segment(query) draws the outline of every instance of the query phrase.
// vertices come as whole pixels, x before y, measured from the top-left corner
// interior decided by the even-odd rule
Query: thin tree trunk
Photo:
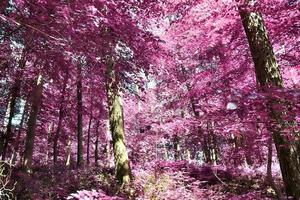
[[[267,171],[267,176],[266,181],[273,189],[277,195],[278,197],[278,199],[283,199],[283,196],[280,190],[277,186],[273,178],[272,173],[272,155],[273,149],[272,151],[273,147],[272,148],[273,144],[272,139],[271,137],[268,142],[268,154]]]
[[[169,160],[169,152],[167,144],[167,142],[166,142],[163,147],[164,151],[164,160]]]
[[[105,144],[104,152],[106,155],[106,167],[109,168],[113,167],[114,163],[113,164],[112,159],[111,144],[113,142],[107,141],[106,146]]]
[[[272,138],[270,138],[268,142],[268,154],[267,169],[267,179],[270,179],[268,180],[272,179]]]
[[[121,102],[121,98],[119,93],[120,87],[119,83],[117,79],[113,61],[108,62],[108,77],[107,92],[109,111],[109,118],[111,134],[112,134],[115,163],[115,172],[117,180],[124,185],[128,184],[131,179],[131,174],[126,146],[125,143],[125,132],[124,127],[123,108]]]
[[[260,13],[247,11],[246,9],[240,8],[240,14],[248,40],[252,56],[254,63],[257,80],[264,90],[264,87],[273,86],[281,88],[283,87],[283,82],[278,64],[275,58],[272,46],[269,39],[267,31]],[[288,112],[283,108],[284,111],[277,111],[274,107],[285,107],[284,103],[274,97],[269,99],[268,104],[270,118],[275,122],[270,129],[272,133],[279,161],[283,179],[285,186],[287,195],[292,197],[296,200],[300,199],[300,165],[296,149],[297,145],[287,139],[284,135],[283,131],[287,126],[283,119]]]
[[[191,154],[189,149],[187,148],[186,147],[185,154],[185,158],[188,162],[189,164],[191,161]]]
[[[40,107],[42,95],[43,85],[43,77],[41,73],[40,72],[37,79],[37,83],[33,91],[32,98],[32,104],[30,113],[28,121],[26,138],[24,155],[23,156],[23,161],[22,165],[24,169],[28,172],[31,172],[32,159],[33,155],[34,141],[35,137],[35,133],[37,118]]]
[[[19,127],[16,139],[13,146],[13,151],[11,160],[11,164],[14,165],[16,161],[17,155],[18,150],[19,152],[20,140],[20,139],[23,127],[23,124],[25,120],[25,116],[27,112],[27,106],[28,104],[26,100],[24,107],[24,108],[21,119],[19,126]]]
[[[81,167],[83,164],[83,135],[82,118],[83,107],[82,102],[82,67],[80,62],[77,67],[77,167]]]
[[[98,136],[96,137],[95,148],[94,156],[95,160],[95,166],[98,166],[99,154],[98,156],[99,151],[98,148],[99,150],[98,144],[99,146],[99,137]]]
[[[16,103],[17,99],[19,96],[22,79],[23,74],[26,63],[25,56],[25,52],[23,52],[21,60],[19,62],[19,68],[16,73],[16,76],[14,84],[10,91],[10,97],[9,97],[7,109],[4,121],[4,129],[3,133],[0,138],[0,153],[2,157],[2,161],[3,160],[5,159],[8,145],[12,137],[12,120],[15,114],[16,109],[15,108]]]
[[[47,166],[48,162],[50,155],[49,157],[50,152],[51,136],[53,130],[53,126],[54,126],[53,122],[50,122],[49,127],[48,125],[47,138],[46,153],[45,162]]]
[[[90,133],[92,121],[92,108],[90,112],[90,117],[88,127],[88,131],[87,146],[87,165],[89,165],[90,161]]]
[[[94,156],[95,162],[95,166],[98,166],[99,154],[98,156],[99,152],[99,128],[100,120],[97,120],[96,127],[95,132],[96,130],[96,136],[95,147]]]
[[[60,103],[59,116],[58,123],[56,131],[54,138],[53,147],[53,162],[55,166],[57,163],[59,153],[58,150],[58,142],[59,136],[62,130],[62,124],[64,116],[64,106],[65,96],[68,79],[68,74],[66,74],[64,78],[63,88],[61,94]]]
[[[88,131],[87,146],[87,165],[91,164],[90,163],[90,148],[91,132],[91,128],[93,116],[93,93],[92,95],[93,89],[93,84],[91,81],[90,93],[89,91],[90,95],[90,114],[89,118]]]
[[[71,152],[72,140],[70,136],[68,138],[67,146],[67,150],[66,154],[67,154],[66,162],[66,166],[69,167],[71,164],[71,156],[72,150]]]
[[[98,166],[98,159],[99,161],[98,150],[99,138],[97,135],[95,145],[95,156],[94,154],[95,158],[95,166]]]
[[[180,159],[180,155],[181,157],[180,152],[180,141],[178,135],[174,135],[173,141],[174,151],[174,155],[175,161],[181,160]]]

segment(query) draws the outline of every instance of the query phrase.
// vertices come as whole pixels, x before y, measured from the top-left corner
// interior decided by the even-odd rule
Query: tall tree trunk
[[[33,155],[34,141],[35,137],[35,133],[37,118],[40,107],[42,95],[43,85],[43,77],[41,73],[40,72],[37,79],[37,83],[33,91],[32,98],[32,102],[31,109],[28,121],[26,138],[24,155],[23,156],[23,161],[22,165],[24,169],[28,172],[31,172],[32,159]]]
[[[98,156],[99,152],[99,128],[100,120],[97,120],[96,127],[95,132],[96,130],[96,136],[95,147],[94,156],[95,162],[95,166],[98,166],[99,154]]]
[[[107,72],[108,75],[107,92],[109,111],[109,119],[111,134],[112,134],[115,163],[115,169],[116,177],[119,181],[121,183],[126,185],[130,182],[131,178],[131,174],[126,146],[125,143],[125,132],[124,127],[123,108],[121,102],[121,98],[119,93],[120,87],[117,77],[113,61],[110,61],[107,66],[108,67]]]
[[[21,132],[22,134],[23,125],[25,120],[25,116],[27,112],[27,106],[28,104],[26,100],[24,107],[24,108],[21,119],[19,126],[19,127],[16,139],[15,139],[13,147],[13,151],[11,159],[11,164],[13,164],[14,165],[16,161],[18,151],[19,151],[20,142]]]
[[[66,165],[68,168],[71,164],[71,158],[72,154],[71,156],[72,152],[71,150],[72,143],[72,139],[69,135],[67,145],[67,149],[65,150],[67,150],[66,154],[67,156],[66,161]]]
[[[77,167],[81,167],[83,163],[83,135],[82,118],[83,107],[82,102],[82,68],[81,63],[77,65]]]
[[[51,141],[51,137],[53,130],[54,123],[52,122],[50,122],[48,126],[47,137],[47,143],[45,147],[46,151],[45,162],[47,166],[48,164],[48,163],[50,155],[50,151],[51,147],[50,149]]]
[[[247,11],[247,10],[240,7],[239,11],[248,40],[251,52],[255,67],[256,77],[261,87],[273,86],[281,88],[283,87],[283,82],[278,64],[274,55],[273,49],[269,39],[267,31],[260,13]],[[269,113],[271,119],[276,122],[270,128],[272,133],[279,161],[283,179],[285,186],[287,195],[292,196],[295,200],[300,198],[300,164],[296,149],[296,145],[285,137],[283,131],[287,126],[283,119],[284,111],[279,111],[274,108],[279,106],[283,107],[284,105],[282,102],[274,97],[268,101]]]
[[[98,152],[99,138],[97,134],[96,138],[95,147],[95,154],[94,152],[95,156],[94,154],[95,160],[95,166],[98,166],[99,154],[98,156],[99,150]]]
[[[0,138],[0,153],[2,157],[2,161],[3,160],[5,159],[8,145],[12,137],[12,120],[15,114],[16,109],[15,111],[16,102],[20,92],[20,90],[22,79],[23,74],[26,63],[25,56],[25,52],[23,52],[21,60],[19,62],[19,68],[16,73],[15,81],[12,88],[11,87],[10,92],[7,109],[5,116],[4,123],[4,129],[3,133]]]
[[[87,143],[87,165],[91,164],[90,163],[90,148],[91,132],[91,128],[93,116],[93,96],[92,91],[93,93],[93,85],[91,81],[90,93],[89,91],[90,95],[90,113],[88,127],[88,132],[87,136],[88,134]]]
[[[55,166],[57,163],[58,153],[59,155],[58,148],[58,142],[59,136],[61,132],[62,128],[62,124],[64,116],[64,106],[65,96],[68,79],[68,74],[65,74],[63,86],[62,93],[61,91],[60,103],[59,116],[58,123],[56,131],[54,138],[53,145],[53,161]]]
[[[272,148],[273,150],[272,145],[272,138],[270,138],[268,142],[268,155],[267,159],[268,157],[267,162],[267,179],[270,180],[272,179],[272,150],[273,152]]]
[[[272,152],[273,146],[272,148],[273,142],[271,137],[268,142],[268,151],[267,168],[267,174],[266,181],[273,189],[277,195],[278,197],[278,199],[283,199],[283,196],[280,190],[277,186],[273,178],[272,173]]]
[[[90,112],[90,117],[88,127],[88,131],[87,146],[87,165],[89,165],[90,161],[90,135],[92,120],[92,108]]]

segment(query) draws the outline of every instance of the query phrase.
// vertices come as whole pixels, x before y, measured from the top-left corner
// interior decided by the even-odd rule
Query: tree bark
[[[82,102],[82,68],[81,64],[78,64],[77,69],[77,167],[81,167],[83,164],[83,135],[82,118],[83,107]]]
[[[58,123],[56,131],[54,138],[53,145],[53,161],[55,166],[57,163],[59,153],[58,148],[58,142],[59,136],[62,130],[62,124],[65,112],[64,110],[64,106],[65,96],[68,79],[68,75],[66,74],[64,78],[63,88],[61,93],[60,102],[59,116]]]
[[[272,146],[273,142],[271,137],[268,142],[268,153],[267,170],[267,174],[266,181],[273,189],[277,195],[278,199],[283,199],[283,196],[280,190],[277,186],[273,178],[272,173],[272,155],[273,149],[272,151],[273,147]]]
[[[127,151],[125,143],[125,132],[124,127],[123,108],[121,103],[120,90],[120,86],[117,77],[117,73],[113,62],[112,60],[108,63],[107,68],[108,81],[107,86],[107,92],[109,111],[109,117],[110,129],[112,136],[113,142],[113,146],[115,162],[115,172],[117,180],[123,185],[127,185],[131,179],[131,173]]]
[[[174,155],[175,162],[176,161],[181,160],[180,144],[180,140],[177,134],[175,134],[173,138]]]
[[[260,13],[247,11],[247,10],[240,7],[239,11],[247,37],[255,67],[256,77],[259,84],[264,90],[267,86],[282,88],[283,86],[283,81],[281,76],[279,67],[274,54],[263,19]],[[296,149],[297,145],[295,141],[288,141],[283,132],[287,125],[284,119],[284,115],[286,115],[287,111],[279,111],[273,107],[279,106],[283,107],[285,106],[281,100],[274,98],[269,99],[267,103],[268,105],[270,118],[275,122],[271,125],[270,129],[272,133],[280,165],[282,175],[287,195],[293,197],[295,200],[300,198],[300,164]]]
[[[96,134],[95,149],[94,154],[95,166],[98,166],[99,154],[98,156],[99,150],[99,128],[100,120],[97,120],[96,127],[95,132],[96,130]]]
[[[51,138],[52,140],[51,136],[53,131],[54,123],[52,122],[50,122],[48,126],[47,137],[47,144],[45,145],[46,153],[45,160],[45,164],[48,165],[48,163],[50,155],[50,152]]]
[[[24,155],[23,156],[23,161],[22,165],[25,170],[29,173],[31,172],[32,159],[33,155],[34,141],[35,137],[35,133],[37,118],[40,107],[42,95],[43,85],[43,77],[41,73],[40,72],[37,79],[37,83],[33,91],[32,98],[32,102],[31,109],[28,121],[26,138]]]
[[[66,166],[69,167],[71,164],[71,160],[72,154],[71,156],[72,152],[71,149],[72,143],[72,139],[69,135],[67,145],[67,150],[66,154],[67,154],[66,162]]]
[[[11,159],[11,164],[14,165],[16,161],[18,151],[19,151],[20,142],[21,132],[22,134],[23,125],[25,120],[25,116],[27,112],[27,106],[28,104],[26,100],[24,107],[24,108],[21,119],[19,126],[19,127],[16,139],[15,139],[13,147],[13,151]]]
[[[90,112],[90,117],[88,127],[88,131],[87,146],[87,165],[89,165],[90,161],[90,133],[92,121],[92,108]]]

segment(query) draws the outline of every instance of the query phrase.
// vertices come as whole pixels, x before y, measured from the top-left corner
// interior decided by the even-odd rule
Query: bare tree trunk
[[[80,62],[77,67],[77,167],[81,167],[83,164],[83,135],[82,118],[83,107],[82,102],[82,67]]]
[[[90,116],[88,128],[88,132],[87,145],[87,165],[89,165],[90,161],[90,136],[91,138],[90,134],[92,121],[92,110],[91,108],[90,115]]]
[[[50,154],[49,156],[50,152],[51,136],[52,135],[53,127],[54,126],[53,122],[50,122],[49,126],[48,124],[47,138],[47,142],[45,150],[46,148],[46,153],[45,162],[47,166],[49,160]]]
[[[58,148],[58,144],[59,136],[62,130],[62,124],[64,116],[65,111],[63,110],[65,109],[64,106],[65,96],[68,79],[68,74],[65,74],[63,86],[62,93],[61,91],[60,103],[59,116],[58,123],[56,131],[54,138],[53,147],[53,162],[55,166],[57,163],[59,153]]]
[[[28,121],[26,138],[24,155],[23,156],[23,161],[22,165],[25,170],[30,173],[31,171],[33,152],[34,145],[35,133],[37,118],[40,107],[42,95],[43,85],[43,77],[41,73],[40,72],[37,79],[37,83],[33,91],[32,98],[32,104],[30,113]]]
[[[267,86],[283,88],[283,81],[281,76],[279,67],[274,54],[263,19],[260,13],[256,12],[251,12],[246,9],[240,8],[240,14],[247,37],[255,67],[256,77],[262,89],[266,89]],[[287,123],[283,120],[285,115],[289,112],[284,108],[285,106],[282,101],[274,97],[269,99],[267,103],[269,110],[269,114],[274,123],[271,125],[270,129],[272,133],[277,152],[283,179],[285,186],[287,195],[292,197],[296,200],[300,199],[300,164],[296,149],[299,144],[288,140],[284,135],[284,129],[287,128]],[[283,107],[283,110],[279,111],[274,108],[277,107]]]
[[[71,156],[72,150],[71,152],[72,140],[70,136],[68,138],[67,146],[67,150],[66,154],[67,154],[66,162],[66,166],[69,167],[71,163],[71,158],[72,154]]]
[[[176,161],[180,160],[181,155],[179,154],[181,153],[180,150],[180,140],[178,136],[179,135],[174,135],[173,141],[174,149],[174,155],[175,161]]]
[[[99,154],[98,156],[99,152],[99,130],[100,120],[97,120],[96,127],[95,132],[96,130],[96,136],[95,147],[94,156],[95,162],[95,166],[98,166]]]
[[[272,143],[272,138],[270,138],[268,142],[268,154],[267,171],[267,176],[266,181],[274,190],[278,197],[278,199],[283,199],[283,196],[280,190],[277,186],[272,176],[272,153],[273,149],[272,145],[273,141]]]
[[[115,163],[115,169],[116,177],[122,185],[126,185],[130,182],[131,178],[131,173],[127,151],[125,143],[125,132],[124,127],[123,108],[121,102],[121,98],[119,93],[120,87],[117,77],[114,64],[112,60],[108,64],[108,77],[107,92],[109,111],[109,118],[111,134],[112,134]]]
[[[19,152],[20,140],[20,139],[23,127],[23,124],[25,120],[25,116],[27,112],[27,106],[28,104],[26,100],[24,107],[24,108],[21,119],[19,126],[19,127],[16,139],[15,140],[13,147],[13,151],[11,159],[11,164],[14,165],[16,161],[18,150]]]

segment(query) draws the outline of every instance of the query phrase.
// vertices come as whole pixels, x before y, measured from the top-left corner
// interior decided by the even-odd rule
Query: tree
[[[64,110],[65,96],[68,79],[68,73],[67,71],[64,78],[63,87],[61,93],[60,101],[59,116],[56,132],[54,137],[53,148],[53,160],[54,166],[57,162],[58,154],[58,144],[59,136],[61,132],[62,128],[62,124],[65,112]]]
[[[252,12],[240,7],[239,10],[243,24],[248,40],[255,68],[256,77],[259,84],[263,90],[268,90],[272,87],[283,88],[283,82],[279,66],[274,55],[273,49],[264,23],[262,16],[259,12],[252,11]],[[284,116],[288,113],[286,106],[289,106],[281,100],[275,97],[270,97],[268,100],[269,115],[272,120],[270,128],[273,135],[274,141],[277,151],[277,153],[283,178],[286,188],[286,192],[288,196],[292,196],[295,200],[300,198],[300,162],[298,152],[294,150],[297,149],[297,142],[290,142],[284,133],[284,130],[288,128],[288,123],[284,120]],[[284,110],[278,110],[278,108],[282,108]]]
[[[30,173],[32,164],[33,152],[35,137],[36,126],[38,114],[40,108],[42,95],[43,85],[43,76],[41,72],[40,72],[37,78],[37,81],[32,94],[31,105],[31,110],[29,116],[27,128],[25,148],[23,158],[22,165],[24,169],[25,170]]]
[[[83,164],[83,134],[82,117],[83,113],[82,96],[82,68],[81,64],[78,64],[77,67],[77,167],[81,167]]]
[[[108,82],[107,83],[107,93],[109,116],[110,130],[112,135],[115,164],[115,172],[117,180],[123,185],[127,185],[131,179],[131,174],[128,156],[126,147],[125,142],[124,119],[123,112],[123,108],[121,102],[120,89],[120,85],[117,72],[115,68],[115,61],[112,60],[108,62],[107,67]]]

